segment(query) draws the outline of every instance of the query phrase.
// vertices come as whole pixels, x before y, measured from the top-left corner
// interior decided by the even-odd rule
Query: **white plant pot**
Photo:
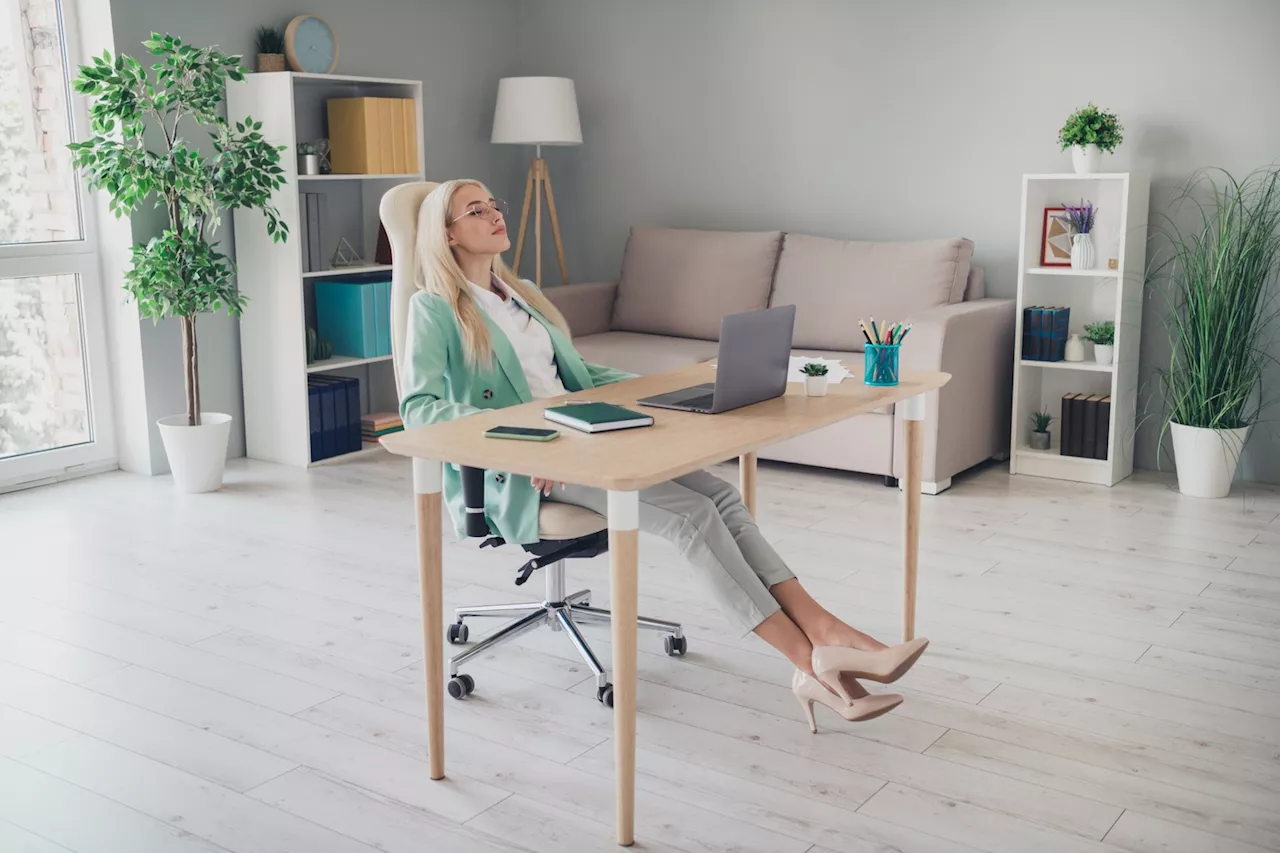
[[[1114,345],[1108,345],[1094,344],[1094,351],[1095,363],[1099,365],[1110,365],[1113,361],[1113,355]]]
[[[1221,498],[1228,495],[1237,470],[1239,458],[1250,431],[1250,427],[1221,430],[1186,426],[1171,422],[1176,467],[1180,492],[1185,495],[1202,498]]]
[[[812,396],[817,397],[826,395],[828,388],[828,375],[814,376],[805,375],[805,391],[807,396]]]
[[[201,426],[189,427],[186,413],[157,419],[157,424],[178,492],[191,494],[215,491],[222,486],[232,416],[221,413],[201,413]]]
[[[1086,146],[1071,146],[1073,170],[1078,174],[1089,174],[1098,172],[1100,168],[1101,151],[1096,144],[1090,144]]]
[[[1072,247],[1070,261],[1072,269],[1081,270],[1088,270],[1093,269],[1096,258],[1094,246],[1090,234],[1076,234],[1072,236]]]

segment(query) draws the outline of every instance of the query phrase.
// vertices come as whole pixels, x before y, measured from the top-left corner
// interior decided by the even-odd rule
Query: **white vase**
[[[1110,345],[1094,344],[1094,351],[1095,363],[1099,365],[1109,365],[1113,363],[1114,346]]]
[[[1249,435],[1250,427],[1221,430],[1186,426],[1171,422],[1175,461],[1180,492],[1191,497],[1218,498],[1227,496],[1235,476],[1241,451]]]
[[[187,414],[170,416],[158,419],[157,424],[177,489],[181,493],[193,494],[218,490],[222,484],[232,416],[221,413],[201,413],[201,426],[189,426]]]
[[[1101,151],[1096,144],[1090,144],[1086,146],[1071,146],[1073,168],[1076,174],[1091,174],[1099,171],[1101,156]]]
[[[1093,269],[1095,261],[1095,251],[1091,237],[1088,233],[1072,235],[1072,247],[1070,260],[1072,269],[1081,270],[1088,270]]]
[[[1068,362],[1082,362],[1084,359],[1084,347],[1083,342],[1079,334],[1072,334],[1069,338],[1065,346],[1064,360]]]
[[[819,397],[827,395],[828,385],[828,376],[824,375],[818,376],[806,375],[805,380],[805,391],[807,396]]]

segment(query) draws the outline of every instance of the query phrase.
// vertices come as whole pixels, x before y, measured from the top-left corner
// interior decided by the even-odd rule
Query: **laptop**
[[[784,395],[786,390],[796,306],[788,305],[723,317],[719,342],[715,382],[698,385],[638,400],[639,405],[710,414],[725,412]]]

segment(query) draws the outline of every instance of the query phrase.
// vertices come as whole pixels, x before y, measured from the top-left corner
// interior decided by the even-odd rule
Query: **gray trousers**
[[[723,613],[746,635],[780,607],[768,588],[796,576],[763,537],[735,487],[705,471],[700,471],[639,491],[639,529],[671,541],[698,571]],[[557,484],[545,499],[575,505],[606,515],[606,491],[587,487]]]

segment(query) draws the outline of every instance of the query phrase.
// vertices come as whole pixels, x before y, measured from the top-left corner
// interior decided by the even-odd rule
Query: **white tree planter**
[[[1099,172],[1102,152],[1096,144],[1090,144],[1086,146],[1071,146],[1073,170],[1078,174],[1090,174]]]
[[[1176,468],[1180,492],[1185,495],[1202,498],[1221,498],[1228,495],[1237,470],[1240,454],[1252,427],[1222,430],[1194,427],[1171,423]]]
[[[222,486],[232,415],[221,413],[201,413],[201,426],[189,427],[187,414],[170,416],[158,419],[157,423],[178,492],[191,494],[215,491]]]

